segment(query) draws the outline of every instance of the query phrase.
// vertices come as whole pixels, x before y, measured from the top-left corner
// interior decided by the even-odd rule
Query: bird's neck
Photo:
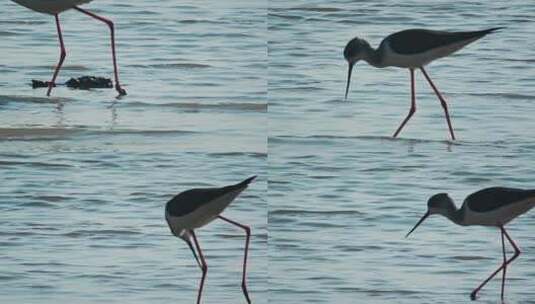
[[[464,225],[464,213],[462,209],[457,209],[455,206],[454,209],[452,209],[445,213],[443,215],[449,219],[453,222],[459,225]]]
[[[375,67],[376,67],[380,68],[385,66],[382,63],[382,55],[381,57],[382,52],[381,48],[376,49],[372,48],[369,44],[365,44],[365,55],[363,59],[364,60],[369,64]]]

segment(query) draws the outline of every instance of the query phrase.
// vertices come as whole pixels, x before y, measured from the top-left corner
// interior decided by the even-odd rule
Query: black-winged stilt
[[[248,251],[251,231],[250,227],[241,224],[220,215],[224,210],[240,193],[246,189],[250,182],[254,180],[257,176],[253,176],[241,182],[233,185],[217,188],[200,188],[192,189],[182,192],[177,195],[166,204],[165,216],[172,233],[186,242],[191,250],[202,271],[202,276],[199,288],[197,300],[197,304],[201,303],[202,292],[207,271],[207,265],[200,246],[196,236],[194,230],[201,227],[218,218],[245,230],[246,234],[245,250],[243,263],[242,282],[242,289],[247,302],[251,303],[246,284],[246,275]],[[191,240],[192,238],[198,254],[197,255]]]
[[[404,126],[415,112],[416,108],[414,76],[414,70],[419,68],[439,99],[444,110],[451,137],[455,141],[454,131],[452,127],[446,102],[423,67],[432,61],[447,56],[453,53],[467,45],[501,28],[498,27],[480,31],[462,32],[456,32],[436,31],[420,29],[411,29],[398,32],[387,36],[381,43],[377,49],[373,49],[368,42],[357,37],[349,41],[344,50],[344,56],[349,65],[345,97],[347,99],[353,67],[359,60],[363,60],[367,62],[371,65],[379,68],[391,66],[406,68],[410,70],[411,88],[411,107],[408,114],[394,134],[394,139],[398,135]]]
[[[489,281],[499,272],[503,270],[502,275],[501,297],[503,301],[507,265],[509,264],[521,254],[520,250],[506,231],[504,226],[512,220],[535,207],[535,190],[527,190],[511,188],[497,187],[492,187],[481,190],[471,194],[466,198],[461,208],[457,209],[452,199],[445,193],[434,194],[428,201],[428,210],[424,215],[409,232],[406,237],[410,235],[427,217],[433,214],[439,214],[446,217],[458,225],[477,225],[498,227],[501,232],[503,256],[503,264],[484,281],[471,293],[471,299],[475,300],[477,293]],[[513,256],[507,260],[505,249],[505,236],[515,251]]]
[[[60,58],[54,73],[47,92],[47,96],[49,97],[57,76],[66,56],[66,52],[63,40],[59,19],[59,14],[70,9],[74,9],[89,16],[107,24],[111,32],[111,43],[115,82],[115,88],[119,94],[119,96],[126,95],[126,91],[120,86],[119,80],[115,46],[115,36],[114,25],[112,21],[106,18],[97,15],[79,7],[79,5],[91,2],[93,0],[63,0],[59,1],[43,0],[11,0],[32,10],[39,12],[53,15],[55,18],[56,24],[60,45]]]

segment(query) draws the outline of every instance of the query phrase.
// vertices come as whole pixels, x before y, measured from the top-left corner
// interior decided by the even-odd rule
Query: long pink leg
[[[109,26],[111,33],[111,42],[112,54],[114,70],[115,81],[116,85],[115,87],[120,96],[126,95],[126,92],[120,85],[118,73],[118,67],[116,58],[115,41],[115,36],[114,25],[112,21],[103,17],[97,15],[81,8],[74,6],[74,10],[75,9],[87,15],[105,23]]]
[[[54,14],[55,18],[57,29],[60,45],[60,57],[59,61],[57,65],[51,81],[50,80],[48,89],[47,93],[47,96],[50,96],[52,88],[55,86],[55,81],[59,73],[59,71],[63,63],[66,56],[66,51],[64,45],[59,19],[59,14]]]
[[[415,112],[416,111],[415,92],[415,90],[414,69],[410,68],[411,88],[411,107],[408,114],[396,131],[393,136],[395,139],[397,136],[405,125]]]
[[[503,302],[504,296],[504,292],[506,276],[507,268],[507,260],[505,248],[505,243],[504,234],[502,230],[501,236],[502,242],[503,260],[502,282],[501,289],[501,298]]]
[[[201,304],[202,290],[203,292],[204,283],[208,269],[208,267],[205,260],[200,246],[195,234],[193,230],[191,230],[191,234],[193,238],[196,247],[201,261],[202,277],[200,283],[197,300],[197,304]]]
[[[432,81],[423,67],[419,67],[430,85],[439,99],[444,110],[447,122],[452,140],[455,140],[455,136],[453,130],[449,114],[447,104],[445,100]]]
[[[482,288],[498,273],[503,269],[505,269],[507,266],[509,264],[518,257],[521,253],[520,249],[518,247],[507,233],[504,227],[500,227],[501,232],[503,237],[504,234],[514,249],[515,252],[511,258],[505,262],[494,272],[482,283],[475,289],[473,291],[470,296],[472,300],[475,300],[477,294],[480,290]],[[505,274],[502,280],[502,299],[503,297],[503,293]]]
[[[242,281],[242,289],[245,297],[248,303],[250,304],[251,302],[248,292],[246,282],[247,261],[248,255],[249,246],[251,231],[250,227],[236,222],[222,216],[217,216],[221,219],[229,223],[237,226],[245,230],[246,234],[246,240],[244,254],[243,266]]]

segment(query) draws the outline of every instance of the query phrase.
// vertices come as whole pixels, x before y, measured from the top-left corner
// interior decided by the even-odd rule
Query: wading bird
[[[115,80],[115,88],[120,96],[126,95],[126,91],[121,86],[119,82],[118,69],[116,58],[114,25],[112,21],[79,7],[79,5],[91,2],[93,0],[11,0],[16,3],[33,10],[42,13],[53,15],[55,19],[60,45],[60,58],[48,87],[47,96],[50,96],[51,90],[55,85],[55,81],[66,56],[66,52],[59,20],[59,14],[67,10],[72,9],[76,10],[98,20],[107,24],[111,32],[111,44],[113,64]]]
[[[250,182],[254,180],[257,176],[253,176],[237,184],[219,188],[200,188],[192,189],[182,192],[177,195],[166,204],[165,216],[172,233],[186,242],[193,253],[196,260],[202,271],[202,277],[200,283],[197,300],[197,304],[201,303],[202,292],[208,268],[207,264],[196,236],[194,230],[207,224],[217,218],[236,226],[244,230],[246,234],[245,249],[243,264],[242,281],[242,290],[246,299],[247,303],[251,303],[246,284],[246,275],[248,251],[251,231],[250,227],[241,224],[220,215],[224,210],[240,193],[246,189]],[[192,243],[192,238],[195,248]]]
[[[440,101],[444,111],[449,130],[452,140],[456,140],[451,123],[447,105],[445,100],[436,87],[423,67],[438,58],[445,57],[461,49],[465,46],[501,28],[492,28],[486,30],[466,32],[456,32],[436,31],[420,29],[411,29],[402,31],[389,35],[382,41],[377,49],[373,49],[367,41],[356,37],[349,41],[344,50],[344,56],[349,65],[345,97],[347,99],[350,83],[353,68],[358,61],[363,60],[375,67],[380,68],[392,66],[404,68],[408,68],[410,72],[411,86],[411,107],[408,114],[394,134],[395,139],[407,122],[416,111],[414,69],[420,69]]]
[[[501,232],[503,259],[502,265],[477,287],[471,294],[471,299],[475,301],[477,293],[498,273],[502,270],[501,300],[504,300],[504,292],[507,266],[520,255],[521,251],[506,231],[504,226],[517,217],[527,212],[535,206],[535,190],[527,190],[511,188],[497,187],[492,187],[481,190],[471,194],[466,198],[461,208],[457,209],[452,199],[445,193],[434,194],[428,201],[428,210],[406,236],[407,238],[429,215],[438,214],[443,216],[455,223],[462,226],[473,225],[491,226],[499,228]],[[505,248],[505,237],[513,248],[515,252],[511,258],[507,260]]]

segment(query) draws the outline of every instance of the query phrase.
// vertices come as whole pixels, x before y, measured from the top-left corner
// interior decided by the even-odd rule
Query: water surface
[[[142,1],[95,1],[83,7],[115,20],[117,35],[117,45],[121,79],[129,95],[118,101],[113,90],[78,91],[60,87],[53,90],[51,99],[45,97],[46,89],[33,90],[29,85],[31,79],[49,80],[60,53],[53,18],[21,7],[10,1],[0,3],[2,15],[0,75],[0,210],[2,217],[0,224],[0,303],[191,303],[195,301],[200,272],[186,244],[171,236],[164,218],[164,205],[173,195],[188,188],[219,186],[236,182],[255,174],[260,176],[224,213],[227,217],[251,226],[253,234],[250,253],[249,284],[251,298],[257,303],[267,303],[267,201],[265,196],[267,179],[266,114],[266,4],[262,1],[234,1],[227,3],[216,1],[161,1],[157,3]],[[210,268],[205,287],[205,303],[245,303],[240,286],[244,238],[243,231],[219,220],[197,231]],[[105,25],[77,12],[70,11],[60,15],[68,54],[58,82],[84,75],[112,77],[108,30]]]
[[[534,75],[532,67],[535,54],[533,18],[535,7],[526,1],[445,3],[437,1],[307,1],[271,1],[269,11],[269,206],[270,300],[279,303],[468,303],[470,292],[499,265],[501,258],[500,236],[498,230],[482,227],[458,227],[439,217],[430,217],[408,240],[403,237],[426,210],[426,201],[433,193],[446,192],[460,205],[466,195],[482,188],[496,185],[533,188],[535,144],[533,140],[535,101]],[[347,68],[341,52],[347,41],[357,35],[376,47],[385,35],[407,28],[424,28],[448,30],[484,29],[497,26],[508,28],[484,38],[454,55],[428,65],[427,71],[448,101],[458,141],[450,142],[446,123],[439,102],[421,74],[416,74],[417,112],[396,141],[390,138],[409,110],[410,100],[409,72],[403,69],[387,68],[379,70],[360,62],[356,66],[348,102],[343,101]],[[535,238],[533,234],[535,213],[531,212],[510,225],[509,231],[524,253],[508,270],[507,303],[534,303],[535,270],[531,266],[535,260]],[[498,303],[500,280],[494,280],[482,291],[479,303]]]

